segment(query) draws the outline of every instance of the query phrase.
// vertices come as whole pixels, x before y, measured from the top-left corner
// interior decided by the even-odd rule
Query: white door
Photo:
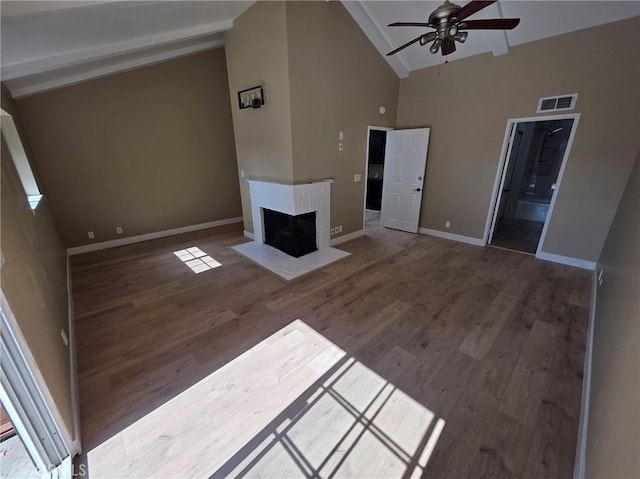
[[[418,227],[430,130],[429,128],[406,130],[395,130],[387,133],[383,180],[383,188],[381,218],[381,224],[386,227],[415,233],[418,231]]]

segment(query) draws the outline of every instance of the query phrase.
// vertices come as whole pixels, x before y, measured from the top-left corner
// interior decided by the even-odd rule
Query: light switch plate
[[[354,174],[354,182],[360,182],[362,178],[362,175],[360,174]]]

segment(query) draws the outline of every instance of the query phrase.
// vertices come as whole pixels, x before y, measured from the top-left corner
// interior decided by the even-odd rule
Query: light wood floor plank
[[[501,291],[473,327],[463,342],[460,347],[460,351],[465,353],[474,358],[482,361],[493,343],[503,327],[504,323],[510,316],[512,312],[518,303],[523,292],[528,286],[526,282],[522,282],[515,288],[511,287],[506,291]]]

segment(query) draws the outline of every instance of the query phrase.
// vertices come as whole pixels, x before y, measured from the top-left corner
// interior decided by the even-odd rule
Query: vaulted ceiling
[[[224,31],[232,27],[234,19],[251,5],[253,1],[98,1],[4,1],[0,2],[2,77],[14,95],[18,97],[222,45]],[[446,57],[448,61],[489,52],[495,55],[507,54],[510,47],[576,30],[640,15],[640,1],[550,1],[500,0],[469,19],[521,17],[521,24],[513,31],[471,31],[466,43],[459,46],[456,52]],[[344,5],[371,41],[400,77],[406,77],[412,71],[441,63],[445,60],[441,55],[429,53],[428,46],[413,45],[396,55],[387,57],[387,52],[426,31],[417,27],[391,28],[387,24],[397,21],[425,21],[441,1],[381,1],[343,0]]]
[[[434,55],[429,52],[429,46],[412,45],[398,54],[386,58],[400,77],[406,77],[411,71],[470,56],[490,52],[496,55],[508,53],[509,47],[573,31],[640,15],[640,1],[573,1],[557,0],[553,1],[501,0],[468,18],[470,20],[496,18],[521,18],[519,26],[512,31],[470,31],[466,43],[458,46],[457,51],[445,57],[439,53]],[[444,1],[356,1],[343,3],[376,47],[383,55],[430,29],[411,27],[387,27],[391,22],[426,22],[429,16]],[[453,1],[464,7],[467,1]]]
[[[120,71],[223,45],[223,32],[233,27],[233,20],[251,5],[252,1],[44,1],[29,2],[4,0],[0,3],[1,29],[2,79],[16,97]]]

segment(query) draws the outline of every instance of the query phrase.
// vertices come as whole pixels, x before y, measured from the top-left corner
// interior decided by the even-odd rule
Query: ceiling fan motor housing
[[[445,3],[432,12],[428,20],[429,24],[438,29],[446,27],[449,23],[451,18],[452,20],[461,8],[461,7],[455,4],[445,1]]]
[[[437,29],[437,38],[442,41],[435,43],[430,49],[432,53],[437,53],[437,52],[445,38],[449,38],[459,41],[458,30],[456,15],[461,8],[459,5],[445,1],[445,3],[432,12],[428,20],[429,23],[432,27]],[[466,35],[464,40],[466,40]]]

